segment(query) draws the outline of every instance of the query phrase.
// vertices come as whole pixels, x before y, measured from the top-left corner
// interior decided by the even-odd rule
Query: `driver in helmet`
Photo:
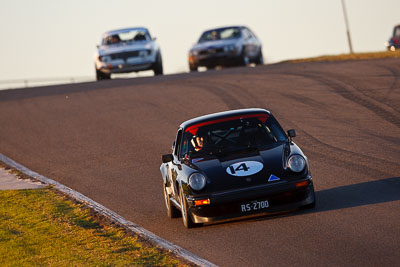
[[[120,42],[120,39],[118,35],[113,35],[111,41],[112,44],[116,44]]]
[[[204,145],[204,137],[202,136],[196,136],[196,135],[192,137],[191,143],[195,150],[197,152],[201,150],[202,150],[202,149]]]

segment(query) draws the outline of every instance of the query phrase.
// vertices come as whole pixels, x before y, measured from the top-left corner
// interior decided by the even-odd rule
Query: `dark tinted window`
[[[241,35],[240,29],[237,27],[233,27],[231,28],[224,28],[207,31],[203,33],[199,40],[199,42],[203,42],[215,40],[222,40],[239,38]]]
[[[393,32],[394,37],[400,37],[400,27],[396,27],[394,30],[394,34]]]
[[[287,140],[286,135],[280,126],[272,116],[265,121],[256,118],[240,119],[207,125],[198,128],[194,131],[185,131],[181,151],[182,155],[218,150],[227,152],[251,148],[256,148],[262,150],[268,149],[274,147]],[[201,150],[195,149],[193,140],[197,137],[202,137],[204,144]]]
[[[147,30],[139,29],[133,29],[129,31],[125,31],[106,36],[102,41],[103,46],[104,45],[110,45],[120,43],[130,42],[147,41],[151,40],[150,34]]]

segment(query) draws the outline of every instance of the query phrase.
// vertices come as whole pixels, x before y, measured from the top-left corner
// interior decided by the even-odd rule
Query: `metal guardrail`
[[[25,88],[37,86],[42,86],[60,84],[76,83],[81,82],[85,82],[94,81],[96,77],[92,76],[80,76],[76,77],[61,77],[43,78],[21,79],[0,80],[0,90],[12,89],[21,88]]]

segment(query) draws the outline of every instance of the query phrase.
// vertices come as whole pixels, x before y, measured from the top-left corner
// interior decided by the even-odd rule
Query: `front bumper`
[[[99,70],[104,73],[110,74],[115,73],[127,73],[141,71],[152,69],[154,62],[146,62],[148,63],[139,64],[133,65],[135,64],[110,64],[102,65]]]
[[[213,222],[237,217],[248,216],[261,213],[273,213],[285,211],[294,210],[302,206],[310,204],[314,202],[314,189],[311,177],[303,181],[308,181],[307,186],[299,187],[295,187],[298,181],[292,182],[283,181],[272,184],[263,185],[244,189],[222,192],[200,197],[187,197],[189,213],[195,223],[202,223]],[[242,212],[241,207],[244,203],[255,201],[263,201],[268,200],[269,204],[268,208],[247,212]],[[209,205],[194,206],[195,200],[207,198],[211,201]]]
[[[139,56],[123,58],[119,58],[107,61],[96,60],[96,69],[106,74],[119,73],[127,73],[140,71],[152,69],[156,60],[155,53],[152,53],[147,56]]]
[[[209,54],[205,55],[190,56],[189,60],[189,64],[193,66],[199,67],[200,66],[208,67],[223,66],[228,66],[237,65],[241,63],[242,59],[240,55],[222,52],[222,53]]]

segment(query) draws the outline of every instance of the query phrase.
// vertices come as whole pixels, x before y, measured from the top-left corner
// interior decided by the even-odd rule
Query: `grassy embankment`
[[[369,59],[390,58],[400,58],[400,50],[397,50],[393,52],[391,51],[377,52],[359,53],[349,54],[333,55],[329,55],[310,58],[298,59],[284,61],[280,63],[287,63],[285,62],[294,63],[308,62],[325,61],[331,61],[352,60],[362,60]]]
[[[71,200],[49,186],[43,189],[23,190],[10,190],[0,191],[0,266],[30,266],[34,265],[71,266],[130,266],[134,265],[145,266],[184,266],[181,262],[169,254],[138,240],[138,238],[127,233],[121,228],[105,221],[92,213],[81,204]]]

